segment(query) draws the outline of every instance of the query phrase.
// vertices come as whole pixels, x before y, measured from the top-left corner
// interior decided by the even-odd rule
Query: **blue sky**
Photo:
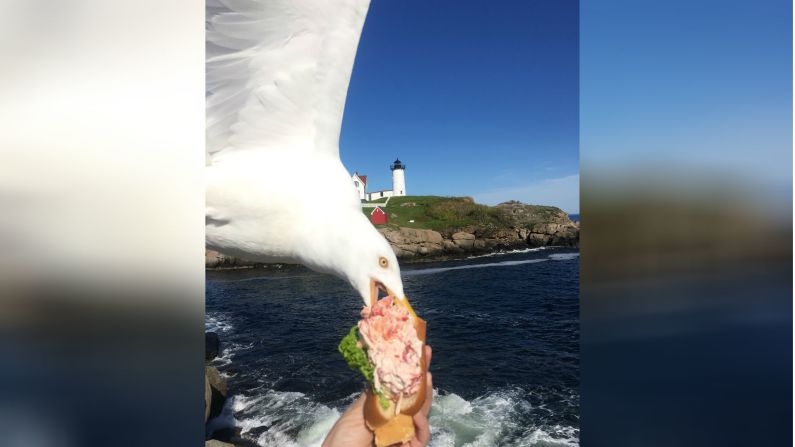
[[[347,169],[368,175],[369,190],[391,189],[390,163],[397,157],[406,163],[407,190],[414,195],[442,195],[473,196],[478,202],[492,204],[514,199],[530,203],[554,205],[574,214],[579,208],[578,93],[578,2],[570,0],[476,1],[372,0],[352,76],[341,135],[341,158]]]
[[[711,173],[727,182],[741,182],[747,188],[761,188],[773,194],[788,196],[792,191],[792,0],[698,0],[639,1],[635,0],[583,0],[581,14],[581,151],[584,177],[593,169],[624,174],[628,171],[643,169],[671,174],[686,170]]]

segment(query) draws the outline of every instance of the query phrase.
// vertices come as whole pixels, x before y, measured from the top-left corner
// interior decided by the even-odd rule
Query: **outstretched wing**
[[[354,59],[370,0],[207,0],[206,47],[206,142],[208,155],[235,150],[273,150],[320,151],[338,158],[341,121]]]

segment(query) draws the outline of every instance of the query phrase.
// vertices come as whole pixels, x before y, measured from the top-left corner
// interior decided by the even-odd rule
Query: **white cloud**
[[[579,213],[579,174],[557,178],[540,180],[526,184],[474,194],[475,202],[493,205],[510,200],[518,200],[527,204],[547,205],[559,207],[568,213]]]

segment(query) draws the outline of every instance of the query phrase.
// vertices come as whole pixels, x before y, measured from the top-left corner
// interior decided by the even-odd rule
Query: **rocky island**
[[[473,199],[466,197],[405,196],[363,204],[363,211],[368,217],[373,210],[373,205],[378,205],[387,215],[389,222],[375,226],[389,242],[398,258],[403,262],[432,261],[532,247],[553,246],[577,247],[579,243],[579,223],[572,221],[566,213],[556,207],[524,204],[517,201],[510,201],[491,206],[476,204]],[[211,269],[252,267],[261,265],[221,254],[210,250],[206,250],[205,265]]]

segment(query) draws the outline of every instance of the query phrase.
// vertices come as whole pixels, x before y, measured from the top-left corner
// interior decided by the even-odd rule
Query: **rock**
[[[206,372],[206,377],[212,389],[217,390],[224,398],[227,397],[228,391],[227,385],[225,380],[220,374],[216,367],[210,366],[206,366],[205,370]]]
[[[473,245],[474,248],[477,249],[484,249],[486,245],[486,242],[483,240],[474,240]]]
[[[205,376],[205,415],[204,420],[205,418],[205,423],[208,421],[210,413],[212,398],[212,390],[206,374]]]
[[[205,447],[236,447],[232,444],[213,439],[211,440],[207,440],[205,443]]]
[[[426,241],[433,244],[440,244],[443,242],[443,238],[441,234],[435,231],[429,230],[428,229],[426,235],[425,233]]]
[[[208,419],[214,418],[221,414],[224,402],[228,394],[228,391],[226,382],[215,367],[209,366],[205,366],[205,378],[210,387],[211,391],[210,411],[209,412]]]
[[[531,246],[543,246],[547,245],[550,240],[550,236],[544,234],[536,233],[531,233],[528,242]]]
[[[414,252],[409,251],[395,245],[392,245],[392,249],[396,257],[401,258],[405,258],[414,256]]]
[[[456,246],[464,250],[470,249],[474,247],[474,240],[462,239],[454,241],[455,242]]]
[[[474,247],[475,235],[470,233],[462,232],[457,232],[452,235],[452,239],[454,244],[458,247],[464,250],[470,249]]]
[[[444,240],[441,234],[435,231],[426,229],[416,229],[402,227],[396,230],[391,228],[378,229],[391,245],[396,256],[400,258],[410,258],[419,255],[423,256],[441,253],[444,249],[442,244]]]
[[[503,211],[511,226],[518,228],[528,228],[537,223],[544,223],[549,222],[561,224],[573,224],[567,214],[557,207],[524,204],[518,201],[509,201],[498,204],[496,207]]]
[[[220,350],[220,340],[217,333],[213,332],[206,332],[205,335],[205,361],[210,361],[218,357]]]
[[[475,235],[470,233],[462,232],[457,232],[452,235],[452,237],[453,241],[464,240],[473,240],[475,239]]]
[[[482,247],[480,248],[487,249],[491,249],[499,245],[500,241],[495,239],[489,238],[488,239],[484,239],[476,240],[475,246],[476,245],[477,247],[478,243],[478,242],[482,243]]]
[[[460,253],[464,251],[454,243],[450,241],[445,240],[444,242],[443,240],[443,248],[445,252],[456,253]]]
[[[261,264],[259,264],[223,254],[212,250],[206,249],[205,252],[205,268],[241,268],[252,267]]]

